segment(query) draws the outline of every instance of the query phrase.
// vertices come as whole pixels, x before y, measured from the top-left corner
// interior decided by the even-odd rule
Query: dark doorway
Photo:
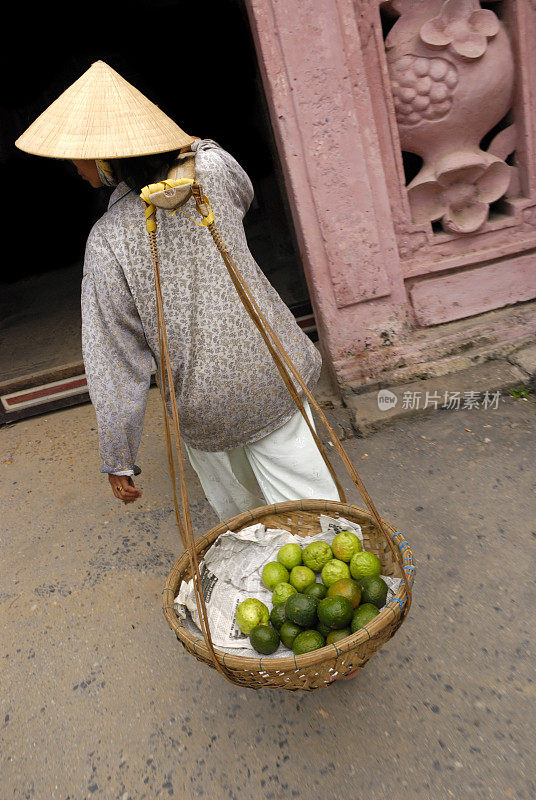
[[[104,60],[193,135],[215,140],[236,157],[251,177],[256,197],[244,223],[250,248],[268,278],[298,319],[311,318],[311,307],[292,226],[246,11],[242,0],[220,0],[199,5],[157,0],[150,3],[92,3],[72,22],[59,12],[51,19],[50,10],[33,12],[30,20],[23,20],[24,10],[17,12],[24,46],[5,54],[4,74],[10,76],[2,88],[0,158],[3,187],[9,187],[10,215],[4,217],[5,233],[16,246],[16,256],[4,262],[0,300],[1,321],[0,394],[79,373],[81,364],[79,298],[85,240],[94,221],[106,210],[109,189],[94,190],[80,180],[70,162],[34,157],[21,152],[12,144],[21,132],[96,60]]]

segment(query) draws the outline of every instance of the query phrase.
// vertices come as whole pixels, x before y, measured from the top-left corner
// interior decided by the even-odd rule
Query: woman
[[[318,381],[321,357],[252,258],[245,236],[242,220],[254,196],[251,181],[235,159],[212,140],[196,140],[186,134],[133,87],[102,62],[97,62],[33,123],[16,144],[31,153],[72,158],[80,175],[94,186],[115,185],[106,214],[93,226],[86,247],[82,293],[82,346],[89,391],[97,415],[102,472],[107,473],[114,495],[128,504],[142,495],[132,477],[141,471],[134,464],[140,440],[154,359],[159,368],[159,352],[152,262],[146,233],[143,204],[138,196],[143,186],[166,177],[180,150],[194,151],[196,179],[210,200],[220,232],[259,305],[310,388]],[[264,503],[301,498],[339,499],[336,487],[306,424],[286,389],[267,349],[235,291],[220,255],[207,231],[194,224],[195,206],[191,198],[179,213],[158,215],[158,244],[163,297],[172,371],[184,443],[209,501],[221,520]]]

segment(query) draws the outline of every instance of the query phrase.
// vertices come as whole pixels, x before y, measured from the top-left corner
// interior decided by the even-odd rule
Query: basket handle
[[[168,463],[172,486],[175,516],[180,537],[185,549],[188,554],[201,630],[213,663],[218,672],[230,682],[235,683],[232,673],[227,668],[217,657],[211,637],[205,600],[202,588],[198,556],[192,527],[184,465],[182,455],[180,427],[173,379],[170,360],[164,313],[156,235],[156,208],[146,209],[146,214],[149,242],[153,263],[156,301],[160,359],[159,386],[162,401]],[[183,520],[181,516],[177,493],[177,483],[169,418],[165,400],[166,383],[169,387],[176,451],[179,468],[179,479]]]
[[[210,633],[207,611],[201,583],[198,558],[192,526],[183,458],[182,459],[180,426],[170,359],[163,304],[156,234],[156,207],[151,204],[149,194],[157,189],[160,185],[151,185],[142,191],[141,196],[146,204],[145,214],[154,273],[160,358],[159,385],[162,400],[168,462],[173,492],[175,517],[180,536],[189,558],[201,630],[215,667],[225,678],[234,683],[233,676],[216,654]],[[402,611],[402,617],[407,614],[411,605],[412,593],[411,586],[402,561],[402,557],[392,541],[359,475],[317,401],[285,350],[281,342],[258,306],[249,288],[231,256],[215,224],[214,216],[200,185],[193,179],[192,190],[198,212],[203,216],[203,225],[208,228],[223,259],[233,283],[242,302],[265,342],[283,380],[302,415],[333,478],[342,503],[346,502],[345,493],[319,437],[309,419],[291,374],[318,415],[339,454],[350,477],[360,493],[380,533],[387,543],[395,559],[399,563],[405,584],[407,600]],[[179,507],[170,422],[166,407],[165,396],[166,384],[169,388],[175,448],[179,469],[179,481],[181,496],[182,518]]]

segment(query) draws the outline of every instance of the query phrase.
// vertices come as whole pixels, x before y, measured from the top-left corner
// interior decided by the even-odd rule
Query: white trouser
[[[185,445],[191,463],[199,478],[206,497],[221,521],[258,506],[282,501],[300,499],[317,499],[340,500],[335,484],[301,413],[297,411],[295,415],[276,431],[251,444],[225,451],[211,452],[197,450]],[[314,426],[308,401],[303,402],[308,416]]]

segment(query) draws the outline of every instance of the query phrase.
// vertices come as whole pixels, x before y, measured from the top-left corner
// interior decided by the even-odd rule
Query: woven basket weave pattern
[[[303,690],[310,691],[327,686],[361,668],[378,649],[392,637],[404,619],[406,591],[403,583],[396,598],[388,604],[370,624],[344,641],[301,656],[250,658],[228,654],[220,650],[215,650],[237,684],[250,688],[270,687],[292,691]],[[201,559],[218,537],[227,530],[238,531],[255,522],[261,522],[268,528],[281,528],[301,536],[311,536],[321,531],[319,519],[321,512],[335,517],[342,516],[361,525],[364,539],[364,548],[378,556],[382,565],[382,574],[402,577],[402,571],[384,540],[380,536],[369,513],[357,507],[333,501],[301,500],[261,507],[241,514],[211,529],[208,533],[196,540],[197,553]],[[214,666],[204,639],[195,636],[183,625],[177,615],[173,603],[182,582],[192,579],[189,561],[186,552],[177,560],[168,577],[163,594],[163,610],[168,623],[185,649],[203,663]],[[411,551],[400,532],[384,521],[396,546],[401,550],[407,575],[412,583],[415,568]]]

